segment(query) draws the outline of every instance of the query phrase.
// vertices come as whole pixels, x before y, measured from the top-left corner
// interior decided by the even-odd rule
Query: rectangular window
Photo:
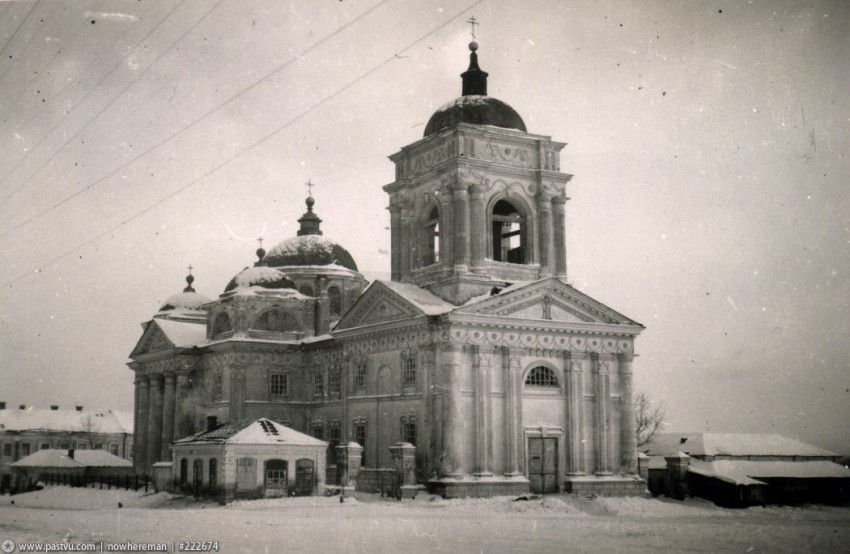
[[[224,380],[222,371],[219,370],[214,373],[213,380],[213,388],[212,386],[213,399],[217,401],[223,399],[223,386]]]
[[[358,389],[364,389],[366,386],[367,364],[365,360],[358,362],[355,371],[355,387]]]
[[[101,443],[95,443],[92,447],[93,449],[98,450],[102,450],[103,448],[103,444]]]
[[[324,426],[323,422],[313,422],[312,436],[320,440],[324,440]]]
[[[3,456],[6,457],[11,457],[12,455],[12,444],[10,443],[4,443],[3,446]]]
[[[328,438],[329,442],[333,445],[339,444],[341,440],[341,429],[339,421],[328,422]]]
[[[50,443],[46,442],[45,443],[41,443],[39,449],[42,450],[50,449]]]
[[[30,451],[31,447],[30,443],[21,443],[20,448],[20,455],[22,458],[26,456],[30,455]]]
[[[330,370],[329,379],[329,394],[333,396],[339,396],[341,393],[341,376],[339,368],[334,368]]]
[[[366,422],[361,420],[362,421],[355,421],[353,431],[354,439],[363,449],[361,459],[361,465],[365,467],[366,453]]]
[[[417,434],[416,416],[408,416],[402,418],[402,441],[416,446]]]
[[[117,444],[110,444],[109,447],[110,454],[114,455],[115,456],[119,456],[119,445]]]
[[[324,377],[322,371],[316,371],[314,374],[314,396],[320,397],[324,395]]]
[[[416,381],[416,358],[415,354],[409,354],[403,358],[402,381],[404,386],[414,385]]]
[[[269,386],[269,390],[270,396],[277,397],[283,397],[288,396],[288,374],[278,373],[274,373],[270,375]]]

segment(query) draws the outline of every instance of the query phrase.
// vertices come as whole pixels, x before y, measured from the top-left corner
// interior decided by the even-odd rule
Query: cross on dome
[[[475,26],[481,24],[474,18],[476,17],[472,16],[466,22],[471,24],[471,34],[473,41],[474,41],[476,37],[475,32]]]

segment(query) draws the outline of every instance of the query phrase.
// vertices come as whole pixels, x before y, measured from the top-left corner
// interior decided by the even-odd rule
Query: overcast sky
[[[368,278],[389,274],[389,219],[383,186],[395,177],[388,155],[419,139],[433,110],[460,94],[460,73],[467,68],[470,15],[478,18],[479,61],[489,77],[489,92],[518,110],[530,131],[569,143],[562,154],[561,169],[570,174],[567,231],[569,280],[575,287],[647,326],[637,343],[636,385],[665,406],[670,431],[777,432],[850,453],[850,273],[850,162],[850,3],[837,1],[616,1],[252,0],[74,1],[0,2],[0,401],[46,407],[52,403],[132,410],[132,373],[125,365],[146,321],[168,296],[183,289],[187,265],[193,264],[196,290],[214,299],[237,271],[252,263],[260,234],[268,247],[294,235],[310,178],[325,234],[347,247]]]

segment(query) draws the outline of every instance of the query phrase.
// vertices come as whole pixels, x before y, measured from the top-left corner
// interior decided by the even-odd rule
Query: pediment
[[[546,320],[573,323],[620,324],[640,325],[630,319],[571,287],[555,279],[548,279],[494,295],[457,311],[463,313],[498,316],[502,317],[537,320]]]
[[[337,330],[413,318],[424,314],[423,311],[377,280],[358,300],[355,304],[341,319],[335,328]]]
[[[143,334],[130,355],[131,358],[145,354],[174,348],[174,344],[154,321],[150,321],[145,324]]]

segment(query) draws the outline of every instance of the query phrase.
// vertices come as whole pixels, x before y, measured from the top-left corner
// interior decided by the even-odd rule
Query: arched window
[[[528,374],[525,381],[525,386],[550,387],[560,387],[559,383],[554,371],[548,367],[542,366],[536,366]]]
[[[302,284],[298,289],[298,290],[302,295],[311,297],[314,296],[313,291],[313,287],[308,284]]]
[[[505,200],[500,200],[495,204],[491,215],[492,243],[492,257],[493,261],[522,264],[526,263],[527,239],[527,231],[525,219],[513,204]]]
[[[424,243],[422,265],[430,265],[440,261],[440,236],[439,213],[436,207],[433,207],[430,212],[423,226]]]
[[[300,327],[297,320],[291,315],[279,309],[270,309],[258,316],[254,322],[253,329],[265,331],[274,331],[281,332],[298,331]]]
[[[186,458],[182,458],[180,464],[180,474],[179,478],[180,484],[186,484],[188,479],[188,461]]]
[[[203,460],[197,458],[193,463],[193,486],[197,489],[199,489],[203,482]]]
[[[334,286],[330,286],[327,290],[327,292],[330,302],[330,311],[331,315],[337,315],[341,314],[342,308],[342,300],[340,291],[338,287]]]
[[[230,331],[232,330],[232,326],[230,318],[228,314],[223,312],[217,315],[214,320],[212,328],[212,336],[214,337]]]

